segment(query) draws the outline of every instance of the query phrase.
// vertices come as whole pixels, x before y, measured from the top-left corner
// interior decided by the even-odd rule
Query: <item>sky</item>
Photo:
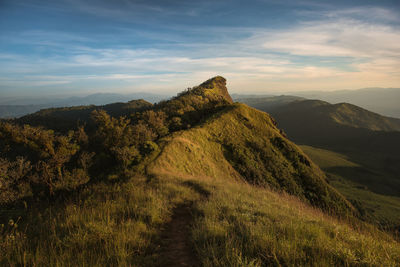
[[[275,93],[292,91],[356,89],[370,87],[400,87],[400,0],[387,1],[357,0],[352,1],[282,0],[215,0],[211,1],[153,0],[0,0],[0,97],[10,96],[76,95],[104,92],[124,93],[131,92],[175,93],[220,74],[228,80],[228,87],[232,93]]]

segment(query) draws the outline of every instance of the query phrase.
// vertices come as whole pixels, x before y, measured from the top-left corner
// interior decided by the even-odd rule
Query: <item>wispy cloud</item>
[[[31,53],[10,51],[0,53],[0,89],[49,87],[66,86],[70,88],[82,88],[94,90],[159,90],[163,89],[176,91],[218,74],[226,76],[233,91],[243,92],[243,88],[249,91],[271,91],[321,89],[338,89],[376,86],[393,87],[400,86],[400,28],[397,23],[400,15],[388,9],[367,7],[319,11],[303,12],[300,22],[277,28],[221,26],[195,27],[182,25],[168,26],[170,31],[157,30],[131,29],[127,26],[113,25],[115,33],[103,32],[88,35],[76,32],[33,30],[23,31],[11,36],[2,36],[0,40],[14,46],[28,46]],[[92,8],[94,13],[101,9],[108,9],[103,5],[96,6],[90,1],[79,0],[79,8],[87,9]],[[128,11],[136,9],[137,4],[127,1]],[[158,5],[147,5],[145,9],[158,9]],[[120,16],[112,11],[102,10],[109,13],[103,15]]]
[[[296,28],[277,32],[269,32],[264,35],[256,36],[253,40],[263,42],[263,47],[267,50],[288,53],[295,55],[318,56],[332,57],[336,56],[343,57],[355,57],[396,56],[400,56],[400,46],[396,45],[400,42],[400,30],[389,26],[363,23],[358,21],[341,19],[336,21],[319,21],[307,22]]]

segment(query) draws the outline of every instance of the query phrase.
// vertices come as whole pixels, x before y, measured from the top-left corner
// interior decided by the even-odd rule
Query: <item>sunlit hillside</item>
[[[324,172],[276,126],[276,122],[270,115],[242,104],[234,104],[226,88],[226,80],[219,76],[181,93],[177,97],[140,109],[124,109],[123,117],[116,109],[113,117],[101,108],[94,108],[89,118],[85,107],[43,111],[34,116],[58,116],[56,120],[42,121],[35,119],[29,126],[29,119],[1,121],[0,132],[2,149],[0,187],[1,222],[0,235],[0,264],[7,266],[269,266],[322,266],[333,265],[356,266],[396,266],[400,260],[400,245],[394,236],[366,223],[357,208],[328,183]],[[78,122],[69,132],[53,130],[58,124],[71,123],[74,117]],[[79,110],[85,111],[83,117],[89,124],[79,124]],[[344,158],[339,158],[343,164],[349,162]],[[126,105],[114,105],[118,109]]]

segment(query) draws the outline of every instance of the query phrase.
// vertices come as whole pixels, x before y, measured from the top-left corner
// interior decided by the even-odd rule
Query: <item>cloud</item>
[[[83,13],[100,17],[121,21],[137,21],[144,24],[150,24],[162,18],[175,16],[184,17],[195,17],[202,13],[205,8],[204,6],[211,6],[213,1],[205,1],[201,2],[197,1],[171,0],[167,1],[163,0],[157,1],[116,0],[111,1],[105,0],[63,0],[70,5],[68,6],[72,9],[78,10]]]
[[[304,23],[300,26],[292,29],[276,32],[270,32],[254,37],[253,40],[262,42],[262,47],[267,50],[272,51],[288,53],[294,55],[316,56],[327,57],[364,57],[369,58],[377,56],[400,56],[400,30],[386,25],[382,25],[370,24],[352,20],[341,20],[334,21],[316,21]]]
[[[71,81],[67,79],[64,78],[66,77],[59,77],[55,76],[53,77],[49,77],[43,78],[37,77],[29,78],[25,77],[22,79],[20,78],[16,79],[5,77],[0,77],[0,82],[2,87],[18,87],[25,86],[28,84],[32,87],[38,87],[47,86],[58,85],[67,84],[71,83]],[[62,78],[59,81],[58,78]]]
[[[295,57],[300,57],[303,62],[301,67],[295,64],[288,66],[288,72],[280,76],[288,79],[280,85],[292,86],[291,80],[295,79],[300,83],[306,82],[305,77],[309,82],[309,88],[320,86],[326,88],[351,88],[375,86],[391,86],[395,87],[400,85],[400,32],[398,25],[384,22],[391,21],[399,21],[399,15],[391,11],[379,8],[370,8],[333,11],[324,14],[323,19],[303,21],[294,27],[276,30],[256,31],[252,37],[241,42],[257,44],[267,53],[275,52],[281,55],[291,55],[292,63],[297,62]],[[326,77],[325,86],[319,78]],[[301,89],[305,87],[294,85],[293,89]],[[329,66],[323,66],[326,62],[330,62]]]
[[[356,7],[344,9],[330,10],[325,12],[321,12],[323,17],[331,18],[336,19],[345,17],[365,21],[376,22],[380,23],[391,22],[400,22],[400,17],[397,12],[393,12],[393,11],[385,8],[379,7],[374,7],[368,6],[366,7]]]
[[[269,28],[219,27],[193,28],[197,38],[191,38],[186,36],[190,28],[182,25],[171,32],[162,32],[158,37],[156,32],[139,31],[140,37],[147,35],[153,40],[150,46],[135,47],[135,38],[124,37],[136,34],[126,29],[118,29],[125,33],[117,45],[101,41],[113,37],[102,33],[88,36],[55,31],[47,32],[39,30],[24,32],[12,39],[12,44],[22,44],[34,47],[32,53],[20,54],[2,52],[0,56],[0,87],[15,88],[27,88],[53,85],[57,90],[57,85],[70,86],[69,88],[89,88],[95,90],[162,90],[177,91],[218,74],[226,76],[230,87],[237,92],[243,92],[243,88],[252,92],[266,90],[270,91],[324,89],[342,89],[377,86],[384,87],[395,87],[400,85],[400,30],[396,22],[399,16],[390,10],[365,8],[361,9],[352,8],[315,13],[307,13],[306,19],[297,24],[274,30]],[[43,46],[44,53],[38,51],[36,46]],[[167,42],[157,42],[157,37],[162,40]]]

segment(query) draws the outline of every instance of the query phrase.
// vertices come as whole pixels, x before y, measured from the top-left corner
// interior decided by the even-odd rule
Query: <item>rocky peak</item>
[[[226,86],[226,80],[224,77],[220,76],[216,76],[206,81],[199,85],[199,88],[205,89],[210,93],[220,95],[224,97],[229,103],[233,103],[233,101],[230,95]]]

